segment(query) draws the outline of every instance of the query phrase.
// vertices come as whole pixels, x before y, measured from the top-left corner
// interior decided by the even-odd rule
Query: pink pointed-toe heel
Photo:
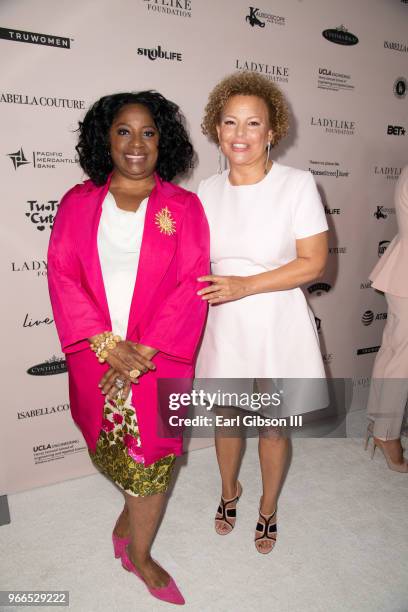
[[[155,588],[149,587],[144,579],[131,561],[128,554],[127,546],[125,546],[122,555],[122,565],[124,569],[135,574],[145,585],[152,596],[160,600],[177,605],[182,605],[186,603],[181,593],[172,577],[171,576],[169,582],[165,587]]]
[[[114,531],[112,534],[112,540],[115,558],[121,558],[126,546],[128,545],[130,541],[130,537],[124,538],[120,538],[114,534]]]

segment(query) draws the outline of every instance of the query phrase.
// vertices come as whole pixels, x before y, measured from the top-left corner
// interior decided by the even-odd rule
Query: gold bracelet
[[[91,350],[95,352],[97,358],[100,363],[104,363],[108,355],[108,351],[115,348],[118,343],[122,341],[121,337],[117,335],[114,335],[112,331],[107,331],[100,334],[95,337],[90,346]]]

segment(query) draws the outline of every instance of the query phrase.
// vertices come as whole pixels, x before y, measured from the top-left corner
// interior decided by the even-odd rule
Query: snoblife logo
[[[28,43],[46,46],[50,46],[65,49],[70,49],[72,40],[71,38],[53,35],[26,31],[9,28],[0,27],[0,39],[16,42]]]
[[[167,51],[163,49],[160,44],[155,48],[141,48],[143,47],[138,48],[137,53],[139,55],[144,56],[153,61],[157,59],[162,59],[182,62],[182,53],[177,51]]]
[[[265,28],[266,25],[276,25],[285,26],[285,17],[276,15],[266,12],[262,9],[254,7],[249,7],[249,12],[245,18],[246,22],[252,27],[256,27]]]

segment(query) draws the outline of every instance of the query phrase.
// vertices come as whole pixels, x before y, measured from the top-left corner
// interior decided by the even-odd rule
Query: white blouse
[[[123,210],[117,207],[114,196],[108,191],[103,203],[97,238],[98,251],[104,284],[112,326],[112,331],[123,338],[126,337],[129,315],[135,285],[143,233],[147,202],[148,198],[144,199],[136,212]]]

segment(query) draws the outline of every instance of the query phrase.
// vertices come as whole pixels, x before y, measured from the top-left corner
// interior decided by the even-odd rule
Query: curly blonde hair
[[[258,73],[250,72],[239,72],[229,75],[219,82],[210,93],[207,104],[205,108],[203,120],[201,125],[202,133],[210,138],[214,143],[219,144],[216,127],[220,122],[222,111],[229,98],[235,95],[245,95],[256,96],[264,100],[268,109],[270,127],[273,132],[273,147],[286,135],[289,127],[288,108],[283,94],[277,85]]]

